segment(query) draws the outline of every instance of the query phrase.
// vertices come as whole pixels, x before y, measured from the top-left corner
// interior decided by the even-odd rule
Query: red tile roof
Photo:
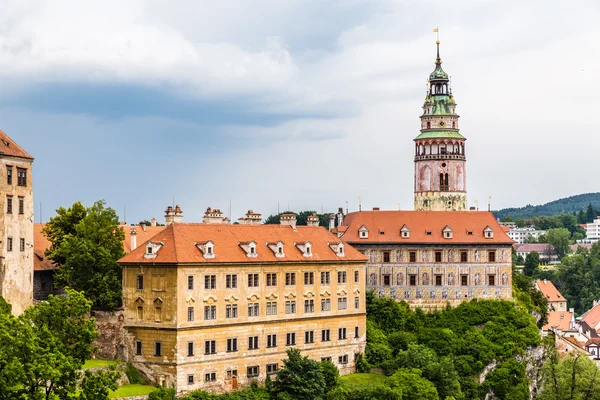
[[[51,244],[48,240],[43,234],[42,231],[44,224],[34,224],[34,271],[55,270],[59,268],[51,261],[46,258],[45,254],[45,250],[49,248]]]
[[[555,302],[566,301],[566,300],[554,285],[551,281],[545,280],[538,280],[534,282],[538,288],[546,298],[550,302]]]
[[[600,323],[600,304],[598,304],[594,306],[594,307],[583,314],[581,320],[585,322],[591,327],[594,329],[596,329]]]
[[[150,239],[154,243],[162,243],[161,247],[157,252],[155,258],[144,258],[146,247],[138,240],[139,247],[121,259],[119,263],[248,263],[281,262],[358,261],[366,262],[367,258],[351,246],[344,246],[344,256],[338,256],[329,245],[340,243],[340,239],[330,233],[323,227],[298,226],[295,230],[291,226],[271,225],[218,225],[191,223],[176,223],[171,225]],[[205,258],[196,245],[201,242],[211,240],[214,244],[214,258]],[[285,257],[278,258],[266,244],[279,241],[285,243],[284,250]],[[256,245],[256,257],[248,257],[239,243],[254,241]],[[310,242],[312,246],[311,257],[305,257],[295,244],[305,243]]]
[[[127,254],[132,251],[131,246],[131,232],[134,228],[136,232],[136,246],[138,247],[144,244],[151,238],[166,228],[165,226],[146,226],[145,230],[140,226],[122,226],[125,236],[123,243],[124,250]]]
[[[17,157],[27,159],[33,161],[33,157],[26,152],[4,132],[0,130],[0,155]]]
[[[568,330],[570,327],[570,323],[573,315],[569,312],[561,311],[549,311],[548,314],[548,322],[542,329],[546,331],[547,330],[552,327],[556,327],[562,330],[563,332]]]
[[[525,252],[529,253],[530,252],[535,251],[539,253],[554,253],[554,246],[549,244],[515,244],[515,250],[518,252]]]
[[[491,212],[463,211],[362,211],[350,213],[344,218],[344,225],[349,227],[341,238],[345,241],[351,243],[460,243],[471,244],[480,243],[513,244],[513,240],[505,233]],[[368,239],[359,239],[358,230],[364,225],[368,230]],[[405,224],[410,231],[410,238],[401,238],[400,230]],[[442,230],[447,226],[452,229],[452,239],[444,239]],[[494,232],[494,238],[484,238],[484,231],[489,225]]]

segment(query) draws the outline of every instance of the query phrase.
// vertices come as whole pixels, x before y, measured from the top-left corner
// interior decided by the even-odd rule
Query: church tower
[[[423,107],[423,113],[421,117],[421,134],[415,138],[414,203],[415,210],[452,211],[467,210],[466,187],[466,175],[465,138],[459,133],[458,124],[459,117],[455,112],[456,105],[449,82],[449,76],[443,71],[439,50],[440,41],[437,41],[437,56],[434,70],[430,75],[427,95]]]

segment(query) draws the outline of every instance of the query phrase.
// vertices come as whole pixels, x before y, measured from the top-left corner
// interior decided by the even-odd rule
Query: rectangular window
[[[294,272],[290,273],[286,273],[286,286],[292,286],[296,285],[296,273],[292,273]]]
[[[442,275],[435,275],[435,285],[437,286],[441,286],[442,284]]]
[[[18,186],[27,186],[27,169],[23,168],[17,168],[18,182]]]
[[[25,238],[20,238],[20,251],[23,252],[25,251]]]
[[[7,214],[12,214],[13,210],[13,205],[12,200],[13,202],[13,196],[7,196]]]
[[[354,306],[355,304],[355,309],[359,309],[360,307],[360,302],[359,297],[355,297]]]
[[[237,304],[230,304],[226,305],[226,318],[229,319],[234,319],[238,317],[238,308]]]
[[[304,284],[307,285],[313,285],[314,283],[314,272],[305,272],[304,275]]]
[[[188,290],[193,290],[194,288],[194,277],[192,276],[188,276]]]
[[[216,380],[216,372],[205,373],[205,382],[215,382]]]
[[[416,253],[415,251],[411,251],[410,253],[409,251],[409,262],[414,263],[416,262]]]
[[[359,281],[360,271],[356,270],[354,272],[354,281],[355,283],[359,283]]]
[[[463,286],[467,286],[468,284],[468,275],[461,275],[461,285]]]
[[[143,306],[138,306],[137,309],[137,319],[140,321],[144,320],[143,319]]]
[[[136,286],[137,290],[143,290],[144,288],[144,284],[143,275],[138,275],[136,279]]]
[[[204,309],[204,319],[207,320],[215,320],[216,318],[216,306],[214,305],[210,306],[205,306]]]
[[[326,342],[330,341],[330,329],[323,329],[321,333],[321,336],[322,342]]]
[[[188,385],[190,385],[194,384],[194,376],[193,374],[189,374],[187,377],[187,381]]]
[[[11,166],[7,166],[7,183],[8,185],[12,185],[13,167]]]
[[[136,355],[142,355],[142,341],[136,341]]]
[[[162,309],[160,306],[156,306],[155,309],[155,322],[161,322],[162,318]]]
[[[383,254],[383,262],[385,263],[389,263],[390,261],[390,252],[388,251],[384,251]]]
[[[187,356],[190,357],[194,356],[194,343],[192,342],[188,342],[187,352]]]
[[[341,297],[339,298],[338,299],[338,310],[347,310],[347,297]]]
[[[270,334],[272,335],[267,335],[267,348],[272,348],[277,347],[277,335],[275,334]]]
[[[154,351],[154,356],[161,356],[162,350],[162,346],[161,342],[155,342]]]
[[[332,361],[332,357],[321,357],[321,362],[328,361],[332,362],[330,361]]]
[[[330,283],[330,272],[328,271],[322,271],[321,274],[321,285],[329,285]]]
[[[205,275],[204,280],[204,289],[207,290],[216,289],[216,275]]]
[[[24,198],[22,197],[18,197],[18,211],[20,215],[24,214]]]
[[[277,274],[275,273],[267,273],[266,276],[266,286],[270,287],[275,286],[277,286]]]
[[[331,301],[328,297],[327,299],[321,299],[321,310],[322,312],[326,311],[330,311],[331,307]]]
[[[238,351],[238,347],[237,338],[228,338],[227,341],[227,352],[236,352]]]
[[[488,261],[491,262],[495,262],[496,260],[496,252],[494,251],[489,251],[488,254]]]
[[[337,274],[338,278],[337,279],[337,283],[339,284],[343,284],[347,283],[347,272],[345,271],[338,271]]]
[[[306,331],[305,334],[305,343],[307,344],[314,343],[314,331]]]
[[[313,313],[314,311],[314,299],[306,299],[304,305],[304,313]]]
[[[294,333],[287,333],[286,336],[286,346],[292,346],[296,345],[296,334]]]
[[[203,354],[207,355],[216,354],[216,341],[214,340],[209,340],[205,341],[205,353]]]
[[[248,303],[248,317],[258,317],[259,315],[259,303]]]
[[[237,274],[227,274],[226,277],[226,288],[228,289],[237,288]]]
[[[491,286],[495,286],[495,275],[488,275],[488,285]]]
[[[391,275],[389,274],[385,274],[381,277],[383,277],[383,285],[386,286],[390,286],[391,284]]]
[[[348,355],[343,355],[338,357],[338,363],[344,365],[344,364],[348,364]]]
[[[188,318],[188,322],[190,322],[194,321],[194,307],[188,307],[188,312],[187,314]]]
[[[286,314],[295,314],[296,312],[296,301],[286,301]]]
[[[259,274],[255,273],[251,274],[248,274],[248,287],[259,287]]]
[[[267,364],[266,366],[267,370],[267,374],[269,375],[276,374],[278,370],[278,365],[277,363],[273,363],[271,364]]]
[[[464,263],[468,262],[468,252],[466,251],[461,251],[461,262],[465,262]]]
[[[339,328],[338,331],[338,340],[345,340],[347,337],[347,332],[346,328]]]
[[[267,302],[266,305],[266,314],[269,315],[277,315],[277,302]]]
[[[435,262],[440,263],[438,262],[442,262],[442,252],[440,251],[436,251],[435,254]]]
[[[409,285],[412,286],[416,286],[416,275],[409,275]]]
[[[359,328],[357,325],[355,328],[354,336],[355,338],[359,338]]]
[[[8,237],[7,240],[7,251],[12,251],[13,249],[13,239],[12,237]]]
[[[252,336],[250,337],[249,338],[249,344],[248,349],[250,350],[254,350],[259,348],[258,340],[258,336]]]
[[[259,375],[259,366],[252,366],[247,368],[247,377],[249,378],[258,377]]]
[[[237,377],[238,375],[238,371],[234,369],[235,370],[227,370],[226,373],[226,379],[231,379],[233,377]]]

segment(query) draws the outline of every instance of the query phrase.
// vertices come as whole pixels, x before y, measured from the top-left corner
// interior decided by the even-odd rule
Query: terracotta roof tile
[[[337,256],[328,244],[339,243],[340,239],[330,233],[323,227],[317,227],[299,226],[294,229],[290,226],[272,225],[216,225],[193,223],[174,223],[150,239],[154,243],[162,242],[164,244],[158,251],[155,258],[144,258],[145,248],[142,242],[138,241],[138,248],[122,258],[119,263],[217,263],[221,262],[232,263],[242,263],[318,261],[361,261],[366,262],[367,258],[355,249],[349,246],[345,248],[343,257]],[[205,258],[194,243],[209,240],[214,243],[214,258]],[[279,259],[266,244],[279,241],[284,242],[284,249],[285,257]],[[256,257],[248,257],[239,244],[252,241],[256,242]],[[294,244],[310,242],[312,246],[310,258],[304,257],[301,252]]]
[[[348,227],[342,238],[345,242],[354,243],[438,243],[444,242],[451,243],[478,243],[513,244],[513,240],[508,237],[491,212],[461,211],[363,211],[350,213],[344,218],[344,225]],[[359,239],[358,230],[364,225],[368,230],[368,239]],[[401,238],[400,231],[405,224],[410,231],[410,238]],[[447,225],[452,229],[452,239],[443,238],[443,230]],[[493,238],[484,238],[484,229],[489,226],[494,230]]]
[[[46,258],[45,254],[45,250],[49,248],[51,244],[48,240],[43,234],[42,231],[44,224],[34,224],[34,271],[55,270],[59,268],[51,261]]]
[[[600,323],[600,304],[598,304],[588,311],[582,316],[581,320],[585,322],[591,327],[595,329]]]
[[[529,253],[530,252],[535,251],[539,253],[547,253],[549,252],[554,253],[554,246],[549,244],[515,244],[514,246],[516,251],[519,252],[525,252]]]
[[[30,160],[33,160],[33,157],[26,152],[4,132],[0,130],[0,155],[10,156],[22,158]]]
[[[544,325],[543,330],[547,330],[552,327],[556,327],[562,330],[563,332],[568,330],[570,328],[570,324],[573,314],[569,312],[550,311],[548,314],[548,324]]]
[[[536,280],[535,283],[538,289],[539,289],[549,302],[553,302],[566,301],[566,300],[554,285],[551,281],[545,280]]]
[[[131,246],[131,232],[134,228],[136,232],[136,246],[138,247],[142,245],[157,234],[166,228],[165,226],[145,226],[145,230],[140,226],[123,226],[125,237],[123,243],[124,250],[127,254],[132,251]]]

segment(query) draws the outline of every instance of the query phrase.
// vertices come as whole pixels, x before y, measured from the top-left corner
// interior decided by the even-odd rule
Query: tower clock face
[[[438,127],[443,127],[445,126],[445,122],[443,121],[439,121],[438,125],[440,126]]]

